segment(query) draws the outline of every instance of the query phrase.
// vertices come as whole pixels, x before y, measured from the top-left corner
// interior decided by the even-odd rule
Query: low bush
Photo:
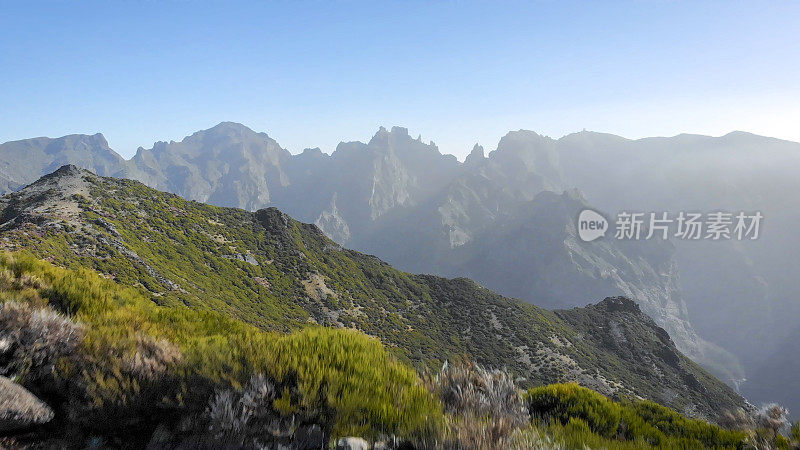
[[[276,409],[275,402],[281,398],[281,394],[273,382],[262,374],[252,375],[248,383],[242,389],[229,389],[218,392],[209,403],[206,413],[208,435],[203,440],[207,443],[213,443],[227,447],[253,447],[278,445],[294,439],[294,433],[300,424],[295,415],[285,415]]]
[[[504,370],[488,369],[476,364],[468,362],[460,364],[451,365],[446,362],[438,374],[428,374],[424,379],[429,390],[439,397],[448,416],[447,428],[439,444],[446,448],[464,448],[487,449],[513,448],[526,440],[536,441],[537,437],[530,433],[524,435],[519,429],[529,425],[529,415],[521,394],[511,374]],[[517,444],[512,444],[512,436]]]
[[[71,356],[85,335],[83,326],[49,308],[37,308],[26,303],[8,301],[0,305],[0,375],[21,378],[41,378],[52,374],[59,358]]]
[[[283,408],[289,410],[300,409],[316,415],[320,424],[332,423],[331,430],[335,435],[357,435],[371,438],[392,435],[425,437],[435,434],[443,421],[441,405],[424,387],[415,371],[388,354],[380,341],[353,330],[338,330],[323,328],[311,328],[280,337],[270,342],[265,352],[267,373],[280,383],[296,382],[298,395],[296,399],[292,396]]]
[[[61,433],[59,446],[183,446],[187,448],[222,446],[253,446],[304,438],[311,442],[329,442],[333,436],[358,435],[373,439],[396,436],[426,447],[465,449],[592,447],[619,448],[739,448],[769,437],[725,429],[689,418],[649,401],[615,401],[575,384],[560,384],[533,388],[522,395],[508,371],[487,369],[475,364],[445,365],[439,373],[421,379],[413,369],[391,356],[379,341],[356,331],[313,326],[288,334],[269,333],[217,312],[178,305],[159,306],[143,291],[121,286],[86,269],[70,270],[58,268],[25,254],[0,254],[0,371],[17,376],[21,383],[53,407],[59,427],[47,429]],[[786,424],[780,409],[767,408],[758,422],[763,430],[774,431],[769,445],[788,447],[789,440],[774,435]],[[793,429],[795,441],[800,437],[799,425]]]
[[[537,419],[557,437],[564,440],[568,445],[579,442],[596,443],[610,442],[623,449],[629,444],[636,448],[646,448],[652,446],[663,448],[742,448],[748,436],[745,432],[727,430],[700,420],[689,419],[670,409],[649,401],[640,400],[615,402],[591,390],[571,383],[531,388],[526,395],[532,418]]]
[[[621,415],[621,407],[602,395],[573,383],[567,383],[533,388],[528,391],[526,397],[531,416],[537,418],[546,423],[552,420],[567,424],[571,418],[581,419],[588,425],[592,432],[605,437],[613,437],[619,427]]]
[[[446,411],[455,414],[471,414],[479,416],[490,416],[507,420],[514,426],[520,426],[528,421],[528,412],[520,391],[512,375],[506,371],[495,369],[488,369],[476,364],[468,362],[463,364],[451,365],[446,363],[438,374],[426,377],[429,389],[438,395],[441,400]]]

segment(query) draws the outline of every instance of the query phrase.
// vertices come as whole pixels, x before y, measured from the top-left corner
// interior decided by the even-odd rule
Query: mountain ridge
[[[329,240],[316,225],[299,223],[274,207],[251,212],[190,202],[173,194],[161,193],[134,181],[100,177],[73,166],[66,166],[18,192],[0,197],[3,237],[0,246],[7,251],[24,249],[64,267],[90,267],[115,279],[120,284],[141,287],[157,304],[183,304],[200,309],[211,308],[269,330],[286,331],[312,323],[331,326],[352,327],[378,337],[401,358],[419,364],[437,364],[464,354],[482,363],[498,366],[507,365],[534,383],[567,379],[579,381],[611,396],[632,395],[658,400],[694,416],[712,417],[722,409],[745,405],[744,401],[728,387],[704,372],[676,349],[666,332],[639,311],[626,311],[624,321],[639,326],[622,331],[628,341],[639,340],[638,351],[650,358],[654,366],[631,372],[625,352],[605,345],[603,340],[587,339],[591,326],[578,320],[566,321],[559,314],[581,317],[582,312],[556,313],[498,295],[465,278],[450,280],[430,275],[413,275],[399,272],[377,258],[346,249]],[[689,375],[701,381],[696,386],[686,385]],[[667,336],[661,344],[651,338],[657,335]]]
[[[639,244],[615,246],[631,273],[650,274],[663,267],[669,279],[662,283],[643,275],[603,295],[621,295],[634,289],[651,293],[648,312],[673,334],[681,349],[707,348],[691,355],[735,386],[750,378],[744,369],[757,367],[767,353],[786,353],[785,339],[792,329],[788,320],[800,311],[791,299],[800,295],[792,281],[797,275],[788,256],[800,250],[788,232],[796,222],[794,201],[785,193],[798,191],[791,169],[799,164],[800,144],[736,132],[719,137],[696,135],[635,139],[594,132],[580,132],[554,139],[527,130],[509,132],[495,149],[464,162],[442,155],[436,145],[412,138],[404,127],[381,128],[368,142],[341,143],[333,153],[309,152],[293,155],[265,135],[238,124],[221,123],[219,140],[191,144],[215,154],[246,156],[188,158],[185,140],[154,145],[168,158],[154,163],[140,154],[138,167],[129,160],[119,172],[87,167],[103,174],[132,178],[191,199],[253,210],[275,205],[303,222],[314,223],[338,243],[378,255],[403,270],[480,278],[481,265],[469,267],[469,253],[492,255],[492,244],[479,249],[485,236],[512,250],[541,247],[544,236],[561,236],[565,223],[550,223],[554,230],[532,230],[507,224],[543,191],[559,193],[578,187],[588,206],[612,215],[620,209],[670,212],[708,208],[734,210],[762,209],[771,226],[759,241],[743,243],[676,242],[676,251],[638,252]],[[509,265],[497,257],[493,270],[504,277],[483,277],[480,282],[504,294],[537,303],[559,287],[555,281],[529,282],[537,277],[526,264]],[[581,280],[608,284],[614,273],[604,269],[593,275],[586,267],[605,267],[612,259],[600,258],[597,264],[565,264],[557,257],[547,269],[558,275],[553,280]],[[577,247],[571,237],[549,255],[577,255],[597,259],[596,247]],[[561,307],[586,305],[593,297],[556,295]],[[676,335],[668,323],[688,320],[692,333]],[[30,165],[24,161],[19,167],[44,171],[52,162]],[[6,190],[14,190],[26,183],[6,183]],[[247,159],[254,150],[262,159]],[[38,173],[30,173],[27,182],[33,182]],[[0,168],[10,163],[0,156]],[[674,264],[661,264],[668,255]],[[246,139],[237,138],[246,129]]]
[[[549,140],[558,141],[564,140],[573,136],[586,135],[605,136],[626,141],[633,142],[651,139],[672,139],[683,136],[718,139],[734,136],[746,136],[783,143],[798,144],[798,141],[763,135],[742,130],[734,130],[718,136],[695,133],[679,133],[674,135],[652,136],[637,138],[630,138],[608,132],[589,130],[582,130],[569,133],[557,138],[549,137],[531,129],[510,130],[506,134],[516,132],[528,132]],[[14,139],[0,143],[0,145],[25,142],[25,141],[52,140],[71,137],[87,137],[100,136],[108,145],[104,132],[97,132],[93,134],[76,133],[55,137],[45,135],[19,139]],[[268,133],[255,131],[252,127],[239,122],[231,121],[222,121],[214,126],[194,132],[185,138],[200,132],[213,130],[223,126],[241,127],[254,133],[271,139]],[[393,129],[403,129],[408,133],[408,127],[396,126],[388,127],[380,125],[370,140],[383,129],[386,133]],[[139,146],[131,156],[126,158],[120,153],[112,149],[123,161],[131,161],[139,150],[146,150],[145,146]],[[150,145],[175,143],[180,141],[168,140],[170,141],[156,141]],[[288,150],[292,156],[296,156],[311,148],[305,148],[295,152]],[[340,144],[365,143],[362,141],[341,141]],[[446,153],[440,153],[444,156],[454,156],[461,164],[465,163],[454,155]],[[330,156],[336,152],[336,147],[330,154],[320,150],[324,155]],[[477,146],[485,147],[478,142]],[[413,138],[417,140],[421,142],[421,138]],[[470,155],[467,153],[464,158]]]

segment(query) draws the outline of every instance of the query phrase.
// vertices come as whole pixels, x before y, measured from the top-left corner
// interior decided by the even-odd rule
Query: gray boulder
[[[358,437],[346,437],[338,440],[336,448],[338,450],[369,450],[370,448],[369,444],[363,439]]]
[[[54,417],[54,413],[52,409],[27,390],[18,384],[5,377],[0,376],[0,433],[5,433],[47,423]]]

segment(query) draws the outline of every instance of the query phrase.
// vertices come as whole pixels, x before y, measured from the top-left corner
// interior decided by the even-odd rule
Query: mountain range
[[[141,288],[159,305],[215,311],[269,331],[294,331],[316,324],[332,327],[353,328],[377,337],[399,358],[420,367],[438,368],[445,361],[465,358],[496,367],[507,367],[533,385],[573,380],[611,397],[643,397],[670,406],[687,415],[714,418],[722,411],[746,406],[744,399],[682,354],[665,332],[630,299],[612,296],[592,306],[554,312],[498,295],[466,278],[448,279],[430,275],[413,275],[396,270],[378,258],[347,249],[328,239],[316,225],[298,222],[274,207],[254,211],[210,206],[151,189],[138,182],[100,176],[68,164],[19,191],[0,197],[1,249],[9,251],[27,251],[58,266],[74,269],[91,268],[123,285]]]
[[[630,140],[602,133],[580,132],[555,140],[524,129],[506,134],[489,155],[477,144],[463,163],[400,128],[380,129],[369,142],[342,142],[330,156],[312,148],[293,155],[264,133],[257,133],[242,125],[226,122],[174,142],[158,142],[126,161],[109,148],[102,135],[31,139],[0,144],[0,187],[10,193],[69,162],[102,175],[133,179],[191,200],[253,211],[272,205],[302,221],[313,223],[336,243],[376,255],[403,270],[471,278],[491,290],[549,308],[580,307],[605,296],[628,295],[671,336],[682,351],[758,401],[788,398],[784,386],[766,386],[757,378],[765,365],[781,367],[792,355],[785,343],[797,328],[797,264],[792,262],[799,243],[790,231],[799,218],[795,169],[800,161],[800,144],[737,132],[717,138],[696,135]],[[575,221],[578,211],[589,206],[603,211],[760,210],[767,217],[761,239],[751,242],[627,242],[604,239],[587,245],[576,238]],[[790,392],[787,405],[800,410],[800,392]]]

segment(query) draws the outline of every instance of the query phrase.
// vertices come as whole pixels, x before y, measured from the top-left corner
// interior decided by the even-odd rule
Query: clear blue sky
[[[150,147],[155,140],[175,140],[224,120],[241,122],[258,131],[267,132],[293,153],[315,145],[330,153],[341,140],[368,140],[380,125],[409,127],[411,133],[436,142],[442,151],[463,157],[477,141],[490,150],[507,130],[525,128],[556,137],[585,128],[634,138],[687,132],[720,135],[735,129],[800,141],[800,3],[743,1],[515,2],[498,1],[404,2],[325,2],[77,1],[33,2],[0,0],[0,142],[28,137],[102,132],[118,152],[129,158],[139,146]]]

